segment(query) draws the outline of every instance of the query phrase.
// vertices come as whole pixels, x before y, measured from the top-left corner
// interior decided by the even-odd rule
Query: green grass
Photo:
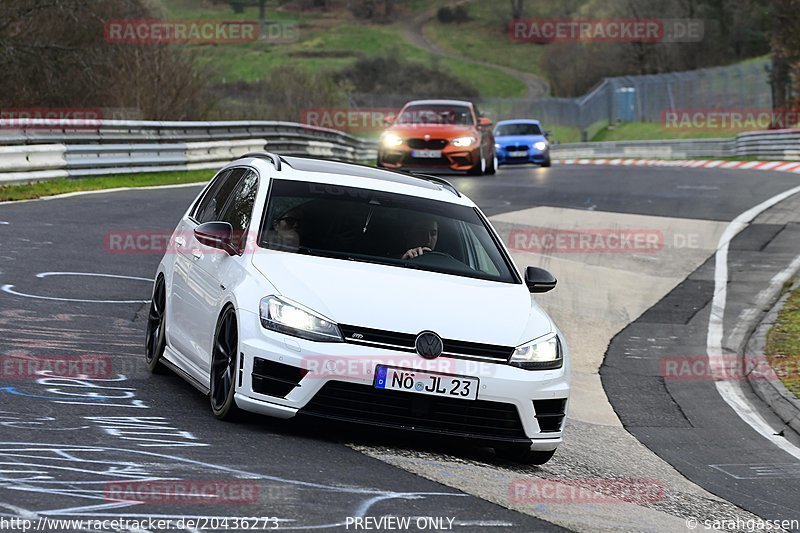
[[[205,182],[212,178],[215,170],[194,170],[196,171],[173,172],[160,172],[136,174],[113,175],[98,177],[75,179],[57,179],[27,184],[0,186],[0,201],[12,201],[37,198],[72,192],[98,190],[125,187],[140,187]]]
[[[342,12],[323,13],[315,10],[307,13],[279,11],[276,4],[270,3],[267,9],[267,20],[279,22],[293,22],[298,24],[298,41],[279,44],[259,42],[200,44],[188,45],[197,53],[199,61],[210,68],[213,80],[219,82],[253,81],[268,77],[271,70],[280,65],[290,65],[312,71],[339,70],[355,62],[359,57],[379,55],[395,49],[403,58],[431,65],[437,57],[408,43],[401,36],[399,23],[388,25],[370,24],[355,20]],[[439,58],[439,62],[445,70],[474,86],[484,96],[513,97],[525,95],[525,86],[521,81],[490,67],[478,67],[463,61],[447,58]],[[238,15],[226,4],[200,6],[188,0],[161,0],[163,16],[170,19],[255,20],[258,16],[258,8],[250,7]],[[342,57],[330,57],[339,53]]]
[[[786,301],[784,306],[779,313],[776,322],[768,334],[765,352],[771,365],[783,383],[796,397],[800,398],[800,288],[794,291]]]
[[[698,138],[725,138],[734,137],[740,130],[715,130],[711,131],[693,130],[667,129],[659,123],[627,122],[610,127],[606,127],[601,129],[590,138],[594,141],[652,140]]]
[[[469,58],[512,68],[518,70],[535,74],[541,74],[540,59],[545,47],[532,43],[513,42],[508,35],[508,1],[499,7],[493,2],[475,1],[468,4],[469,15],[473,19],[467,22],[443,24],[434,17],[424,28],[425,35],[440,47]]]

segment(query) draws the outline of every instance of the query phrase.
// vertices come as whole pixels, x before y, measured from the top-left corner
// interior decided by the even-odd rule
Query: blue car
[[[551,167],[550,144],[538,120],[521,119],[501,121],[497,123],[494,132],[496,153],[499,165],[526,163],[532,163],[547,167]]]

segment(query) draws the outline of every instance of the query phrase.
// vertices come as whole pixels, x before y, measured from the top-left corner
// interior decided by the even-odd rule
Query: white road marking
[[[80,303],[117,303],[122,304],[143,303],[147,303],[151,300],[104,300],[64,298],[36,295],[19,292],[14,290],[14,284],[7,284],[0,287],[2,291],[12,295],[36,299],[41,299],[55,301],[75,302]],[[43,272],[34,276],[40,279],[51,276],[85,276],[102,277],[120,279],[128,279],[153,283],[153,279],[131,276],[96,273],[74,272]]]
[[[64,275],[75,276],[85,276],[104,277],[122,279],[128,279],[144,281],[151,283],[155,280],[150,278],[146,278],[131,276],[97,273],[75,272],[45,272],[36,274],[36,278],[42,278],[52,276]]]
[[[754,218],[767,209],[789,197],[800,192],[800,186],[779,194],[751,208],[738,216],[727,226],[720,239],[715,258],[714,294],[708,328],[707,341],[707,354],[710,361],[721,361],[723,354],[723,326],[727,295],[728,273],[728,252],[730,241],[750,223]],[[715,381],[715,385],[722,398],[736,413],[744,421],[765,438],[795,458],[800,459],[800,449],[781,437],[775,435],[776,432],[750,404],[737,384],[730,381]],[[772,282],[775,282],[796,266],[794,261],[789,267],[773,278]]]

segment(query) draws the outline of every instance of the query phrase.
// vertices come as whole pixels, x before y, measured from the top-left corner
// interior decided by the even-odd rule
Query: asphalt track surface
[[[200,188],[188,187],[93,194],[0,206],[0,303],[0,353],[10,357],[84,356],[110,359],[111,372],[86,381],[21,376],[0,382],[0,516],[140,517],[157,515],[174,519],[182,516],[278,518],[279,529],[344,529],[348,516],[387,516],[454,518],[453,531],[549,531],[559,527],[415,475],[345,447],[344,442],[472,456],[475,452],[468,444],[365,429],[252,416],[236,423],[220,423],[210,415],[207,399],[172,373],[150,376],[143,363],[144,328],[151,282],[160,255],[110,253],[106,241],[108,231],[170,231]],[[727,222],[754,205],[798,184],[796,175],[721,170],[579,166],[570,167],[502,169],[494,178],[451,177],[452,181],[491,215],[545,206]],[[616,375],[604,366],[603,383],[626,429],[697,484],[765,518],[800,518],[800,476],[784,476],[767,481],[739,479],[707,465],[738,463],[762,463],[797,466],[797,460],[773,450],[700,382],[655,398],[651,391],[664,389],[640,387],[629,367],[618,365]],[[257,496],[234,504],[117,503],[108,496],[117,483],[155,479],[218,480],[254,489]],[[640,329],[656,322],[661,329],[680,322],[687,328],[687,344],[675,350],[701,352],[704,313],[683,314],[673,312],[674,320],[666,320],[656,307],[617,336],[609,349],[607,365],[616,364],[620,348]],[[675,414],[673,395],[681,397],[681,409],[694,409],[730,432],[702,431]],[[687,285],[675,289],[685,308],[703,308],[708,299],[707,276],[698,289]],[[739,460],[741,453],[759,454],[755,461]],[[706,263],[694,277],[700,279],[709,267]],[[662,423],[641,422],[647,416]]]

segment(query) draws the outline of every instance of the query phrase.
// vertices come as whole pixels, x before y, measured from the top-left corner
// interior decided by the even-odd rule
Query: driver
[[[434,250],[438,240],[438,221],[434,218],[428,217],[424,217],[417,220],[409,229],[405,235],[405,240],[408,250],[402,255],[401,259],[406,260],[414,258]]]
[[[303,211],[297,207],[285,212],[274,219],[272,226],[268,232],[267,237],[267,241],[269,248],[287,251],[296,251],[300,248],[301,234],[303,226]]]

